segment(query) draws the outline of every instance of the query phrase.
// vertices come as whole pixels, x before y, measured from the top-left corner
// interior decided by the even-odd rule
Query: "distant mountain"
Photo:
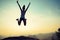
[[[4,37],[0,35],[0,40],[4,38]]]
[[[38,40],[40,39],[30,37],[22,36],[18,37],[10,37],[2,39],[3,40]]]
[[[37,38],[41,40],[52,40],[52,37],[54,33],[46,33],[48,34],[43,34],[31,35],[29,37]]]
[[[2,39],[3,40],[52,40],[52,37],[54,36],[55,39],[57,37],[55,36],[54,35],[56,33],[47,33],[45,34],[40,34],[34,35],[22,36],[15,36],[17,37],[13,36],[15,37],[10,37]]]

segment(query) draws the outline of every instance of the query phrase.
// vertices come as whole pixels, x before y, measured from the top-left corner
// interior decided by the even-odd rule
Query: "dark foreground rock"
[[[19,37],[10,37],[2,39],[3,40],[38,40],[40,39],[28,37],[22,36]]]

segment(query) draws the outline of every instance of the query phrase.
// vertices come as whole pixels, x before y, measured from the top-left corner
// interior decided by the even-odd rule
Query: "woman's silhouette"
[[[24,26],[26,26],[26,20],[25,16],[26,12],[30,5],[30,2],[28,5],[26,9],[25,10],[25,5],[23,5],[22,10],[20,5],[18,1],[18,0],[17,1],[17,3],[21,11],[21,16],[19,21],[19,19],[15,19],[18,21],[18,25],[22,24],[21,23],[22,20],[24,22]]]

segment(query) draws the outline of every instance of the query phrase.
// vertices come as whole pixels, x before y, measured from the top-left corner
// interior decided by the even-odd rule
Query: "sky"
[[[32,35],[42,33],[51,33],[57,31],[58,28],[60,28],[60,0],[19,0],[19,4],[21,5],[21,9],[24,4],[26,7],[26,9],[30,1],[31,3],[31,4],[26,13],[27,25],[25,26],[23,25],[23,21],[19,27],[18,24],[16,20],[18,18],[20,18],[21,13],[19,12],[21,12],[16,2],[16,0],[0,0],[0,35],[8,36],[19,35]]]

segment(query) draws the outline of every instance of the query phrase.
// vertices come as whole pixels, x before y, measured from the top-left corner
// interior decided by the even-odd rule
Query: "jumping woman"
[[[25,16],[26,12],[29,7],[31,3],[30,2],[25,10],[25,5],[23,5],[22,9],[18,1],[18,0],[17,1],[17,3],[19,7],[21,12],[21,16],[20,19],[15,19],[18,21],[18,25],[20,25],[23,20],[24,26],[26,26],[26,20]]]

